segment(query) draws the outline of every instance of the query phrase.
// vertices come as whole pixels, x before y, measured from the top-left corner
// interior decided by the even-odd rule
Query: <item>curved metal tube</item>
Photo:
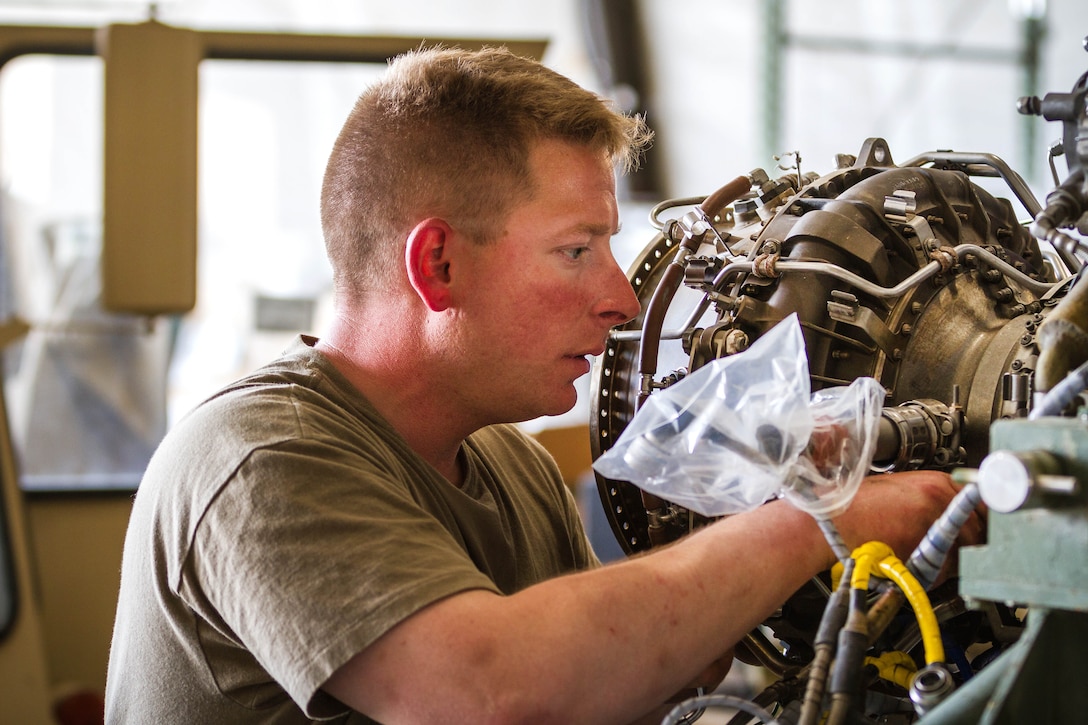
[[[988,166],[996,171],[996,175],[1001,177],[1013,192],[1035,222],[1032,231],[1033,235],[1052,244],[1058,252],[1065,264],[1073,271],[1078,271],[1084,265],[1076,255],[1077,241],[1055,229],[1047,229],[1045,224],[1039,224],[1039,218],[1044,209],[1022,177],[1008,166],[1000,157],[988,153],[950,152],[930,152],[918,155],[901,166],[921,166],[927,163],[947,163]],[[972,174],[968,171],[969,175],[987,176],[988,174]]]
[[[940,272],[942,267],[938,261],[931,262],[893,287],[882,287],[837,265],[825,262],[809,262],[782,260],[774,267],[779,273],[802,272],[825,274],[850,284],[868,295],[879,298],[898,298]],[[960,260],[968,254],[974,254],[985,259],[988,263],[1014,279],[1027,289],[1041,295],[1062,284],[1065,280],[1052,283],[1040,282],[1035,280],[983,248],[973,244],[960,244],[955,247],[956,257]],[[729,263],[716,276],[712,286],[716,289],[730,276],[737,273],[753,273],[756,263],[747,260]],[[706,303],[699,305],[680,329],[659,332],[658,340],[680,339],[696,322],[706,309]],[[642,339],[642,330],[612,331],[611,338],[618,341],[630,341]]]
[[[656,205],[650,210],[648,218],[652,227],[659,231],[663,230],[665,223],[661,221],[660,216],[664,211],[675,208],[685,206],[694,206],[703,202],[706,197],[700,196],[694,197],[684,197],[664,200]]]
[[[641,406],[651,391],[652,377],[656,371],[661,333],[666,312],[683,280],[684,263],[688,255],[694,252],[702,241],[702,235],[689,234],[680,244],[673,262],[669,264],[651,298],[644,315],[638,358],[638,369],[640,384],[637,406]],[[738,176],[701,201],[696,208],[706,222],[706,231],[715,230],[710,220],[724,208],[750,189],[752,180],[746,176]]]
[[[941,271],[940,262],[931,262],[893,287],[883,287],[838,266],[827,262],[808,262],[780,260],[774,268],[780,272],[808,272],[825,274],[848,283],[871,296],[881,298],[897,298]],[[1007,275],[1016,279],[1021,285],[1037,294],[1044,293],[1059,283],[1038,282],[983,248],[973,244],[960,244],[953,248],[959,261],[968,254],[976,254]],[[719,272],[714,282],[715,288],[730,275],[737,272],[753,272],[754,262],[732,262]]]
[[[921,154],[900,165],[902,167],[920,167],[927,163],[946,163],[987,166],[995,170],[1011,189],[1031,216],[1035,217],[1042,210],[1042,206],[1021,176],[999,157],[991,153],[957,152],[950,151],[942,152],[935,151]],[[977,176],[986,176],[976,173]]]

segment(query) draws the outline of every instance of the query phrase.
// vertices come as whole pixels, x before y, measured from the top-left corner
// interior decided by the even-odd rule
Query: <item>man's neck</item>
[[[407,351],[396,351],[397,341],[384,336],[382,349],[376,350],[367,342],[368,336],[349,321],[339,317],[329,332],[318,341],[316,347],[398,432],[411,448],[453,484],[460,486],[465,476],[460,454],[463,439],[471,433],[470,426],[459,424],[458,412],[444,402],[440,387],[430,379],[425,361]]]

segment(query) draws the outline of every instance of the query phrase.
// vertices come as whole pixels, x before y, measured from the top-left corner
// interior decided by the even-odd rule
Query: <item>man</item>
[[[619,225],[612,164],[632,162],[650,138],[641,121],[613,113],[598,98],[544,67],[502,51],[430,50],[404,55],[358,100],[334,147],[323,184],[322,221],[335,284],[335,320],[320,341],[302,337],[281,359],[212,397],[171,430],[150,465],[136,499],[127,539],[107,691],[109,722],[306,722],[309,717],[364,722],[623,722],[660,717],[662,702],[697,678],[803,583],[833,562],[831,553],[810,517],[779,501],[717,524],[665,550],[601,568],[590,550],[568,492],[548,455],[509,423],[567,411],[575,402],[574,381],[589,370],[588,356],[601,353],[609,329],[637,315],[638,301],[608,247]],[[945,476],[919,474],[865,486],[839,525],[852,545],[878,536],[906,555],[955,492]]]

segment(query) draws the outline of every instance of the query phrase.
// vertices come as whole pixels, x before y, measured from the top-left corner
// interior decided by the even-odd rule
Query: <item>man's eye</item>
[[[588,251],[588,247],[578,247],[563,250],[568,257],[573,260],[578,260],[584,253]]]

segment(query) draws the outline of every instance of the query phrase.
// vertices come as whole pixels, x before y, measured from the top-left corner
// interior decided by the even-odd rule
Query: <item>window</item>
[[[2,260],[4,318],[16,316],[30,324],[28,333],[5,350],[5,383],[22,487],[28,490],[134,489],[152,453],[170,423],[217,388],[278,354],[298,331],[315,330],[328,307],[331,280],[321,238],[318,205],[324,164],[338,129],[358,93],[382,67],[377,65],[204,60],[200,67],[198,288],[196,309],[182,316],[152,319],[106,312],[100,305],[99,263],[102,209],[102,63],[97,57],[23,56],[8,63],[0,74],[0,203],[6,240]]]

